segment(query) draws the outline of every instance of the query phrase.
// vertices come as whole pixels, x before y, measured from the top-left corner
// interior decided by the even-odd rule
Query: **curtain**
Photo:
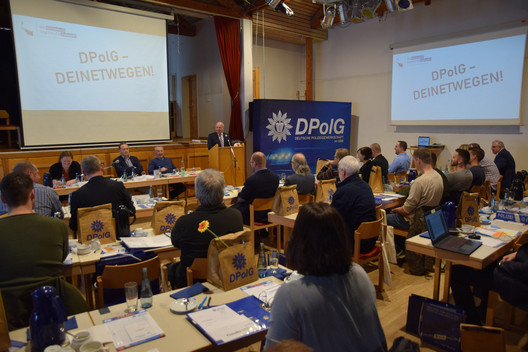
[[[240,40],[240,27],[239,20],[228,18],[215,16],[214,20],[218,44],[221,58],[226,79],[231,99],[231,110],[229,130],[229,134],[232,139],[244,140],[242,122],[241,105],[239,92],[240,92],[241,47]]]

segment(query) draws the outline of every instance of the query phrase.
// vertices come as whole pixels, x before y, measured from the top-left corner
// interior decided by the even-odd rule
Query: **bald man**
[[[249,225],[249,206],[255,198],[266,198],[273,197],[279,185],[279,176],[274,174],[266,168],[266,160],[265,155],[261,152],[255,152],[251,157],[250,164],[254,172],[245,182],[243,188],[238,195],[237,203],[232,206],[237,209],[242,213],[244,224]],[[255,212],[255,222],[266,222],[268,210]]]
[[[287,177],[284,184],[285,186],[296,185],[296,187],[298,194],[315,194],[315,178],[311,172],[306,160],[305,155],[301,153],[297,153],[293,155],[291,162],[292,169],[295,173]]]
[[[225,132],[224,134],[224,124],[221,122],[217,122],[215,126],[215,132],[212,133],[208,135],[208,149],[210,149],[214,146],[217,145],[220,147],[224,147],[231,146],[231,141],[229,137]]]

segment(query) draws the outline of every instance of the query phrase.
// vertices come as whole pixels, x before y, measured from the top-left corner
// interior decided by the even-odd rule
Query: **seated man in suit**
[[[148,167],[148,174],[153,175],[155,170],[159,170],[161,174],[168,174],[173,172],[176,168],[171,159],[164,156],[164,150],[163,146],[155,146],[154,151],[156,157],[149,162]],[[172,199],[182,193],[186,190],[185,185],[181,183],[176,183],[170,185],[169,197]]]
[[[77,210],[80,208],[90,207],[110,203],[112,203],[112,209],[115,211],[119,205],[124,205],[133,212],[136,211],[129,192],[125,188],[122,182],[116,181],[103,177],[103,169],[99,160],[96,156],[87,156],[82,160],[81,165],[83,172],[88,180],[86,184],[76,191],[71,194],[71,214],[69,226],[75,233],[77,230]]]
[[[297,185],[296,189],[299,194],[315,194],[315,180],[313,175],[310,170],[305,157],[302,153],[297,153],[292,156],[291,164],[292,168],[295,173],[287,177],[284,184],[286,186]]]
[[[212,133],[208,135],[208,149],[210,149],[214,146],[217,145],[220,147],[231,146],[231,141],[229,137],[225,132],[224,134],[224,124],[221,122],[217,122],[215,128],[215,132]]]
[[[370,145],[370,147],[372,151],[373,163],[374,166],[380,166],[382,171],[383,183],[388,183],[388,169],[389,165],[387,160],[381,153],[381,148],[379,144],[378,143],[374,143]]]
[[[8,211],[8,216],[0,220],[0,264],[3,268],[0,272],[0,285],[10,327],[20,328],[28,325],[28,318],[31,308],[21,302],[21,296],[35,289],[37,285],[45,281],[58,282],[63,274],[63,262],[69,252],[68,243],[68,229],[62,220],[46,217],[34,213],[33,209],[35,202],[34,182],[26,173],[10,173],[4,177],[0,183],[1,201],[7,205]],[[59,292],[64,301],[64,295],[75,294],[80,298],[81,305],[78,310],[73,310],[67,305],[67,314],[75,314],[88,309],[79,292],[65,283],[63,287],[69,292]]]
[[[210,241],[215,237],[207,231],[202,233],[198,232],[199,224],[204,220],[208,220],[210,225],[209,229],[219,236],[243,230],[243,224],[240,212],[232,208],[226,208],[223,202],[225,183],[223,176],[219,171],[211,169],[206,169],[199,173],[195,181],[195,192],[200,205],[194,212],[180,217],[174,226],[171,233],[171,240],[174,246],[181,249],[181,262],[173,264],[169,267],[169,278],[173,287],[182,287],[186,286],[186,268],[192,265],[194,258],[206,258]]]
[[[238,195],[237,203],[232,206],[242,213],[244,224],[248,225],[250,216],[249,211],[249,206],[255,198],[268,198],[274,196],[279,185],[279,176],[274,174],[266,168],[266,160],[265,155],[261,152],[254,152],[250,159],[250,164],[254,172],[245,182],[243,188]],[[260,211],[255,213],[255,221],[260,222],[267,222],[267,211]]]
[[[123,142],[119,144],[120,156],[114,159],[113,163],[116,173],[118,177],[122,177],[125,171],[127,176],[131,176],[133,171],[135,175],[141,175],[143,172],[143,168],[139,161],[137,157],[130,156],[129,147],[127,143]]]

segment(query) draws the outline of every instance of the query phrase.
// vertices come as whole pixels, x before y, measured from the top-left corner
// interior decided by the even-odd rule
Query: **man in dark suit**
[[[217,122],[215,128],[215,132],[212,133],[208,135],[208,149],[211,149],[213,146],[218,145],[219,147],[230,146],[231,146],[231,141],[229,137],[225,132],[224,134],[224,124],[221,122]]]
[[[510,187],[515,175],[515,168],[516,168],[514,159],[509,151],[506,150],[503,142],[495,139],[492,143],[491,151],[496,155],[494,161],[500,173],[503,177],[501,185],[501,190],[503,190]]]
[[[71,214],[69,226],[74,232],[77,231],[77,210],[80,208],[90,207],[103,204],[112,203],[113,210],[116,210],[119,205],[124,205],[133,212],[136,211],[129,193],[125,188],[122,182],[115,181],[108,178],[103,177],[103,170],[99,159],[95,156],[88,156],[83,159],[81,163],[82,170],[89,182],[83,186],[78,190],[72,193],[71,198]]]
[[[382,171],[383,183],[388,183],[388,169],[389,165],[387,160],[381,153],[381,148],[379,144],[378,143],[374,143],[369,146],[371,147],[373,160],[372,161],[374,166],[380,166]]]
[[[249,206],[255,198],[268,198],[274,196],[275,193],[279,185],[279,176],[274,174],[266,168],[266,160],[265,155],[261,152],[255,152],[251,157],[250,164],[254,172],[245,182],[243,188],[238,195],[237,203],[232,206],[237,209],[242,213],[244,224],[249,224]],[[260,222],[267,222],[267,211],[260,211],[255,213],[255,221]]]
[[[137,175],[141,175],[143,171],[143,168],[139,161],[137,157],[130,156],[129,147],[127,143],[123,142],[119,146],[120,156],[114,159],[113,162],[117,176],[121,177],[125,171],[128,177],[132,175],[132,171]]]

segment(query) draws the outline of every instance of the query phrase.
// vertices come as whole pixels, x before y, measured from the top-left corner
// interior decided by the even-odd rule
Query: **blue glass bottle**
[[[29,323],[30,327],[31,343],[32,350],[42,351],[47,347],[51,345],[61,345],[66,341],[65,324],[67,317],[61,300],[58,296],[54,287],[50,286],[43,286],[33,291],[31,295],[33,303],[33,309]]]
[[[153,294],[148,276],[147,268],[145,267],[141,270],[143,270],[143,279],[141,285],[140,297],[141,307],[144,308],[149,308],[152,306],[153,300]]]

